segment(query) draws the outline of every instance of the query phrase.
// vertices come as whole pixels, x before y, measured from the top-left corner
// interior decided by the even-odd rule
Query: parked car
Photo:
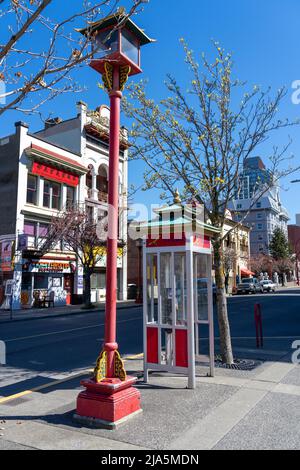
[[[276,290],[276,286],[273,281],[269,280],[262,280],[260,283],[262,287],[264,292],[275,292]]]
[[[237,294],[249,294],[264,293],[263,288],[258,279],[254,278],[244,278],[241,283],[238,284],[237,289]]]

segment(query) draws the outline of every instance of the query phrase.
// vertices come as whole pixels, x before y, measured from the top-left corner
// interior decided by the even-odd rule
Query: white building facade
[[[0,197],[0,210],[2,214],[0,225],[0,244],[2,240],[0,272],[3,283],[9,279],[13,279],[13,309],[28,308],[33,306],[38,295],[42,292],[47,295],[54,291],[55,306],[81,302],[84,287],[83,271],[74,253],[65,250],[60,242],[50,253],[41,257],[38,249],[46,235],[51,219],[73,203],[83,205],[95,221],[106,216],[108,209],[108,184],[109,108],[103,106],[95,112],[89,111],[84,103],[78,103],[78,112],[76,118],[65,121],[55,119],[47,122],[45,128],[38,132],[31,134],[26,123],[16,123],[16,131],[13,135],[0,139]],[[126,132],[122,130],[119,171],[120,193],[118,279],[118,297],[121,301],[127,298],[127,257],[126,253],[127,233],[127,205],[128,149]],[[92,277],[92,302],[105,300],[106,284],[106,257],[104,254]]]

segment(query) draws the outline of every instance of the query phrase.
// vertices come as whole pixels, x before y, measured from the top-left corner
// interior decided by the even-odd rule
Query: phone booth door
[[[195,329],[195,344],[196,360],[200,362],[206,362],[207,357],[210,365],[210,376],[214,376],[214,337],[213,314],[213,293],[212,270],[212,256],[207,254],[197,253],[193,253],[193,271],[194,287],[193,291],[194,295],[194,307]]]

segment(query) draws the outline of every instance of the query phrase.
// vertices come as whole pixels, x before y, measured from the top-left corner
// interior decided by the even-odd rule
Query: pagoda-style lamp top
[[[91,23],[85,29],[76,30],[91,40],[92,48],[92,58],[90,66],[103,75],[104,71],[104,64],[108,62],[120,66],[130,66],[130,71],[129,75],[134,75],[142,72],[141,67],[140,48],[145,45],[156,41],[147,36],[128,16],[122,8],[116,13],[104,18],[99,21]]]

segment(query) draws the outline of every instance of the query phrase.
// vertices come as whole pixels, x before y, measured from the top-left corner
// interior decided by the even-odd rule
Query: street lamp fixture
[[[127,417],[141,411],[139,391],[133,387],[137,378],[127,376],[123,362],[118,351],[118,345],[116,341],[117,266],[118,244],[119,183],[120,121],[120,104],[122,97],[122,93],[129,76],[141,73],[141,47],[153,41],[125,14],[124,10],[119,10],[116,14],[109,16],[78,31],[90,40],[92,49],[92,59],[89,65],[102,75],[104,85],[110,97],[109,173],[108,194],[108,229],[107,252],[106,296],[105,339],[103,350],[98,358],[93,378],[82,382],[87,389],[78,396],[75,419],[79,422],[101,427],[114,428]]]

